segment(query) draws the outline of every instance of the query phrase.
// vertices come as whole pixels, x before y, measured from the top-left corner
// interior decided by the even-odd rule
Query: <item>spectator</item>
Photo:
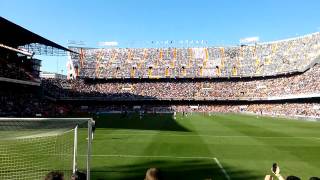
[[[271,169],[271,172],[279,179],[277,180],[302,180],[298,177],[294,176],[290,176],[286,177],[286,179],[280,174],[280,167],[276,164],[275,163]],[[273,178],[269,175],[268,174],[265,178],[265,180],[272,180]]]
[[[156,168],[149,168],[146,173],[145,178],[145,180],[162,180],[162,175],[160,170]]]
[[[320,180],[320,178],[318,177],[312,177],[308,180]]]
[[[45,176],[45,180],[64,180],[64,174],[61,172],[50,172]]]
[[[86,174],[82,172],[78,171],[77,171],[71,176],[71,180],[86,180]]]

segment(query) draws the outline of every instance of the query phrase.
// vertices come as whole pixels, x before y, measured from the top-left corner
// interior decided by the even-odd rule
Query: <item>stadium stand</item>
[[[320,75],[320,65],[316,65],[303,73],[269,78],[257,78],[235,79],[224,80],[216,79],[203,79],[199,80],[195,79],[163,80],[158,80],[154,81],[150,80],[146,81],[137,81],[133,82],[127,81],[121,81],[89,82],[83,79],[70,80],[58,79],[43,79],[42,83],[48,94],[57,98],[64,97],[75,97],[75,98],[83,96],[89,98],[103,98],[110,101],[117,94],[118,98],[126,99],[128,96],[133,98],[136,96],[145,96],[147,101],[151,97],[161,100],[247,100],[253,99],[262,100],[267,100],[276,98],[281,99],[312,97],[318,97],[320,93],[320,82],[317,80]]]
[[[236,47],[175,48],[125,48],[103,49],[77,48],[67,49],[43,38],[0,17],[0,37],[0,117],[46,117],[95,116],[100,114],[113,112],[125,114],[131,112],[144,113],[168,113],[176,115],[176,112],[191,113],[246,113],[270,116],[278,116],[299,118],[320,119],[320,78],[320,32],[292,39],[253,45],[243,45]],[[42,80],[39,76],[41,61],[32,57],[35,53],[57,55],[66,54],[67,51],[71,56],[68,67],[70,79],[48,78]],[[80,174],[74,174],[73,178],[80,177]]]
[[[40,72],[41,60],[34,58],[34,55],[66,55],[66,52],[75,53],[61,46],[38,35],[20,26],[13,23],[2,17],[0,17],[0,96],[0,117],[33,117],[37,115],[45,115],[50,116],[50,114],[56,114],[56,112],[62,112],[61,108],[48,101],[42,98],[41,87],[41,80],[39,76]]]
[[[272,76],[296,72],[302,72],[309,68],[320,54],[320,33],[315,33],[295,38],[266,43],[251,45],[242,45],[234,47],[215,47],[193,48],[121,48],[103,49],[87,48],[69,47],[74,51],[79,53],[71,56],[71,65],[75,76],[94,78],[189,78],[242,77],[265,76]]]
[[[242,45],[235,47],[173,48],[116,48],[110,49],[76,48],[66,49],[2,18],[1,19],[1,33],[7,36],[1,36],[0,58],[1,102],[0,112],[1,116],[13,116],[26,117],[39,115],[44,116],[64,116],[68,114],[107,111],[111,110],[115,111],[134,110],[134,106],[140,106],[142,111],[214,112],[242,112],[319,117],[320,115],[319,109],[320,84],[318,80],[320,73],[319,59],[320,55],[320,33],[315,33],[291,39],[252,45]],[[39,79],[39,71],[41,61],[33,58],[33,53],[55,55],[59,55],[69,53],[71,58],[68,67],[72,75],[71,79]],[[10,39],[9,37],[20,37],[20,41]],[[96,102],[109,102],[107,106]],[[43,43],[41,46],[30,45]]]

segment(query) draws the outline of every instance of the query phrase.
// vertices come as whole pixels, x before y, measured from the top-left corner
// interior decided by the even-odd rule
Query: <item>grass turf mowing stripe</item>
[[[320,140],[320,137],[291,137],[283,136],[285,137],[275,136],[228,136],[210,135],[198,135],[200,134],[189,135],[169,134],[145,133],[114,133],[110,134],[105,134],[109,136],[109,135],[116,136],[116,135],[123,136],[133,136],[131,135],[140,136],[145,136],[152,135],[163,136],[184,137],[182,136],[189,137],[204,137],[229,138],[246,138],[250,137],[257,138],[264,138],[269,139],[267,138],[274,139],[316,139]]]
[[[132,158],[160,158],[177,159],[213,159],[213,157],[203,156],[175,156],[157,155],[137,155],[119,154],[95,154],[90,156],[95,157],[115,157]],[[85,155],[79,155],[82,156],[87,156]]]

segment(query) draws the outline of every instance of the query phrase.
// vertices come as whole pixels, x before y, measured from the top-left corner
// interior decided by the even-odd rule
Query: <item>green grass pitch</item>
[[[270,174],[270,169],[274,161],[278,163],[284,176],[293,175],[299,176],[303,179],[307,179],[312,176],[320,176],[320,123],[285,119],[234,114],[214,114],[210,115],[198,113],[190,114],[186,117],[178,113],[175,121],[170,114],[149,114],[140,119],[138,114],[130,114],[125,117],[119,114],[101,115],[95,118],[97,128],[95,132],[92,148],[91,175],[93,180],[126,179],[144,179],[146,170],[151,167],[156,167],[162,170],[165,180],[178,180],[183,179],[202,180],[206,179],[221,180],[225,179],[254,180],[263,179],[266,174]],[[49,130],[16,131],[15,130],[0,131],[0,175],[10,170],[18,176],[23,173],[27,177],[29,172],[37,172],[37,176],[26,178],[31,180],[42,179],[45,174],[52,170],[62,170],[69,178],[72,169],[73,137],[73,131],[64,134],[57,140],[53,137],[46,137],[19,141],[18,145],[13,141],[6,141],[5,138],[32,136],[45,133]],[[87,130],[79,128],[78,142],[78,166],[80,170],[84,170],[87,138]],[[23,164],[18,158],[24,158]],[[8,147],[4,152],[1,147]],[[59,148],[52,149],[53,144]],[[9,165],[7,169],[2,163]],[[8,156],[12,157],[9,164]],[[25,166],[28,162],[32,165]],[[18,164],[12,164],[13,160]]]
[[[100,115],[96,121],[97,127],[93,142],[93,147],[91,173],[93,179],[144,179],[145,172],[150,167],[156,167],[162,170],[165,179],[212,179],[216,180],[223,179],[229,179],[254,180],[263,179],[266,174],[270,174],[270,169],[274,161],[278,163],[284,176],[291,175],[299,176],[303,179],[307,179],[312,176],[320,176],[320,123],[285,119],[234,114],[220,114],[208,115],[195,113],[186,117],[179,113],[174,121],[171,115],[147,115],[140,119],[138,115],[132,114],[125,117],[118,115]]]

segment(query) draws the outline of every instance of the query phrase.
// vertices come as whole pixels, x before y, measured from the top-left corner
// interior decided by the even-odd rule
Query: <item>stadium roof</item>
[[[58,44],[40,36],[14,23],[0,16],[0,43],[15,48],[21,48],[29,52],[32,52],[39,55],[55,55],[53,56],[66,55],[68,51],[69,52],[74,53],[76,53]]]

